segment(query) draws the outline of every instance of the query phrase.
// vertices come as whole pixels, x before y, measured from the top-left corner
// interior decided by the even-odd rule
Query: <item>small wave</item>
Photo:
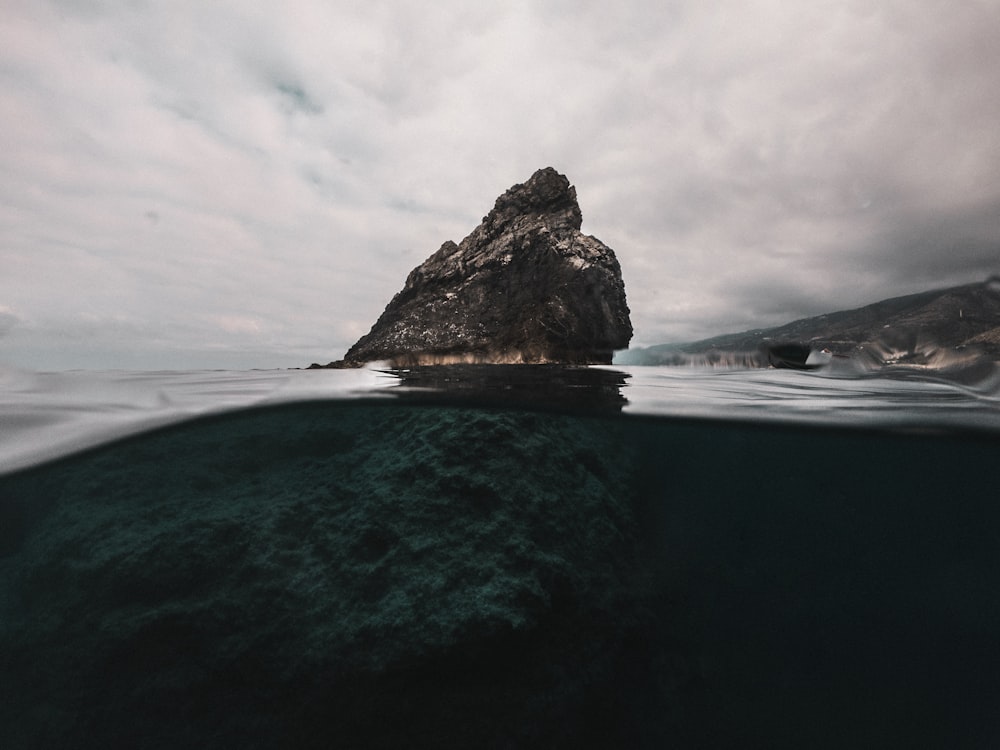
[[[99,371],[33,372],[3,367],[0,374],[0,475],[93,448],[108,442],[202,416],[260,405],[300,401],[372,397],[391,380],[368,370],[307,372],[303,371]]]

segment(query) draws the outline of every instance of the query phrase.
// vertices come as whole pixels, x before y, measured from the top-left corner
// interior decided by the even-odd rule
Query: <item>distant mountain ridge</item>
[[[814,350],[828,349],[835,354],[847,355],[865,348],[880,347],[902,352],[915,352],[932,348],[960,349],[973,347],[991,358],[1000,360],[1000,276],[994,276],[984,282],[934,290],[888,299],[862,307],[798,320],[776,327],[726,334],[692,342],[664,344],[620,352],[615,359],[615,364],[681,364],[703,358],[711,363],[713,357],[737,357],[741,353],[754,354],[775,345],[790,343],[803,344]]]

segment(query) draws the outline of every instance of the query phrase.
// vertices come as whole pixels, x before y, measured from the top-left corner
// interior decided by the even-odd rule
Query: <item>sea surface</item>
[[[40,373],[0,368],[0,748],[402,748],[689,748],[1000,747],[1000,373],[993,362],[966,359],[952,367],[862,366],[843,362],[811,371],[727,368],[484,366],[340,370]]]

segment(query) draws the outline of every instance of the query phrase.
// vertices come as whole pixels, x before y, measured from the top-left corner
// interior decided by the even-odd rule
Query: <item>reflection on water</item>
[[[628,402],[622,391],[631,375],[620,370],[577,366],[543,365],[448,365],[391,369],[383,372],[398,379],[398,386],[390,390],[390,394],[411,400],[445,397],[450,401],[466,400],[481,403],[500,403],[547,408],[594,410],[621,410]]]

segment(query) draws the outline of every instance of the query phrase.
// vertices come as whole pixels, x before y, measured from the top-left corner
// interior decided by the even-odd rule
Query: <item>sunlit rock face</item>
[[[497,199],[494,207],[477,228],[458,245],[450,241],[409,274],[402,290],[392,299],[369,333],[361,338],[335,366],[359,365],[373,361],[387,361],[396,366],[462,363],[529,363],[610,364],[613,351],[627,348],[632,331],[620,266],[613,251],[599,240],[580,231],[582,219],[574,188],[565,177],[550,167],[537,171],[526,183],[513,186]]]

